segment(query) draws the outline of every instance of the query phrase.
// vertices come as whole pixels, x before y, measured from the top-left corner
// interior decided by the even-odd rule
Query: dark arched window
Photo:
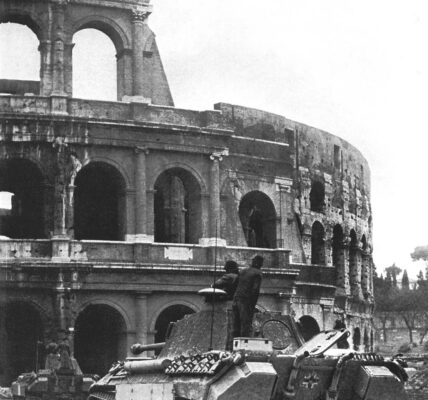
[[[155,222],[155,242],[184,243],[197,243],[202,234],[201,225],[201,207],[200,196],[201,192],[199,184],[193,175],[189,172],[180,168],[174,168],[166,171],[161,174],[156,181],[155,186],[154,216]]]
[[[258,191],[254,191],[246,194],[242,199],[239,206],[239,215],[245,235],[247,243],[249,247],[271,248],[276,248],[276,213],[275,208],[270,198],[262,192]]]
[[[33,162],[25,159],[16,158],[0,162],[0,192],[2,193],[4,201],[0,211],[0,235],[18,239],[31,238],[41,238],[45,237],[44,220],[44,189],[45,191],[44,179],[40,170]]]
[[[41,366],[37,357],[37,352],[41,350],[37,348],[39,341],[43,340],[43,326],[41,316],[37,309],[31,304],[21,301],[7,303],[1,311],[3,313],[2,318],[4,325],[0,327],[0,332],[2,332],[3,347],[2,360],[2,367],[0,373],[2,386],[9,386],[20,374],[37,370]]]
[[[315,221],[312,226],[311,247],[311,264],[325,264],[325,240],[324,238],[325,234],[323,225],[319,221]]]
[[[325,192],[324,185],[322,182],[318,181],[313,181],[312,184],[310,194],[310,207],[311,211],[318,212],[324,212],[325,200]]]
[[[75,182],[76,186],[74,198],[74,226],[76,239],[101,240],[123,240],[124,235],[125,215],[126,206],[125,201],[125,183],[123,178],[119,171],[107,163],[99,162],[91,162],[78,172]]]
[[[307,315],[303,315],[299,320],[299,325],[301,332],[302,335],[305,341],[309,340],[316,335],[320,333],[320,328],[317,322],[313,317]]]
[[[87,307],[78,315],[75,325],[75,355],[78,362],[83,373],[96,374],[102,376],[107,373],[114,362],[121,359],[126,356],[126,324],[121,314],[111,306],[102,304],[94,304]]]

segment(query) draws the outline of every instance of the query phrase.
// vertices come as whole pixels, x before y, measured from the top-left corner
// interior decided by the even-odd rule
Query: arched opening
[[[125,183],[123,178],[119,172],[109,164],[101,162],[91,162],[78,172],[75,182],[76,187],[74,198],[74,226],[76,239],[80,240],[84,239],[93,240],[123,240],[124,236],[126,210],[125,191]]]
[[[75,325],[75,337],[74,342],[75,356],[83,372],[96,374],[103,376],[109,369],[113,362],[122,359],[126,356],[126,326],[123,318],[119,312],[110,306],[101,304],[94,304],[87,307],[78,315]]]
[[[353,347],[355,351],[359,351],[359,348],[361,344],[361,333],[359,328],[357,326],[354,330],[353,337]]]
[[[0,346],[2,346],[0,366],[0,376],[3,378],[1,384],[4,386],[8,385],[20,375],[21,373],[35,371],[41,366],[41,360],[38,353],[38,342],[43,340],[43,326],[41,317],[38,311],[32,305],[25,302],[17,301],[7,303],[2,313],[2,319],[4,318],[4,325],[0,327],[0,334],[2,338]]]
[[[311,263],[314,264],[318,264],[325,265],[325,239],[324,241],[325,234],[323,225],[319,221],[315,221],[312,226],[311,247],[311,258],[312,256]]]
[[[44,190],[43,177],[41,172],[35,164],[28,160],[22,159],[9,159],[0,162],[0,191],[2,195],[2,203],[0,206],[0,235],[15,239],[34,238],[42,238],[45,236],[44,231],[44,220],[43,215],[44,205],[43,194]]]
[[[365,234],[363,234],[361,240],[361,246],[363,251],[367,251],[368,246],[367,241]]]
[[[312,317],[307,315],[300,317],[299,322],[301,333],[305,341],[307,341],[319,333],[320,333],[320,329],[318,324],[316,320]]]
[[[116,49],[111,39],[105,34],[99,30],[95,29],[84,29],[74,34],[73,39],[74,44],[73,51],[73,96],[79,98],[115,101],[117,100],[117,78]]]
[[[186,315],[192,314],[196,311],[187,306],[178,304],[179,305],[173,305],[166,308],[161,312],[156,321],[155,326],[155,342],[157,343],[165,341],[168,329],[170,323],[175,322],[181,319]]]
[[[154,212],[155,226],[155,242],[184,243],[198,243],[200,237],[202,237],[201,222],[201,189],[196,179],[186,170],[179,168],[174,168],[163,172],[156,181],[154,186],[155,190]]]
[[[40,56],[38,51],[39,41],[35,33],[38,30],[34,23],[28,17],[17,15],[7,15],[0,18],[0,59],[3,60],[1,67],[0,80],[0,93],[23,95],[26,93],[32,93],[38,95],[40,90]],[[12,43],[19,43],[19,46],[9,45]]]
[[[317,212],[321,212],[320,213],[324,211],[325,203],[325,190],[324,185],[322,182],[318,181],[313,181],[312,184],[310,194],[310,207],[311,211]]]
[[[270,248],[276,248],[276,213],[274,205],[270,198],[262,192],[258,191],[252,191],[254,192],[247,193],[241,200],[239,207],[239,214],[241,223],[243,228],[247,243],[249,247]]]

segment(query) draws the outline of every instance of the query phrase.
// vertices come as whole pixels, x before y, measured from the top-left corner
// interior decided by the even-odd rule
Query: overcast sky
[[[211,109],[214,103],[221,101],[263,109],[326,130],[347,140],[360,149],[371,166],[374,233],[374,258],[379,272],[394,262],[414,276],[424,265],[411,262],[410,255],[416,245],[428,245],[428,170],[427,139],[428,113],[428,4],[426,0],[387,1],[359,0],[265,0],[152,0],[154,10],[148,22],[155,33],[176,106],[182,108]],[[103,34],[88,29],[75,35],[74,59],[75,97],[113,98],[115,90],[113,75],[115,66],[113,45]],[[0,26],[0,77],[38,79],[37,41],[27,28],[17,29],[9,24]],[[21,54],[35,54],[24,59]]]

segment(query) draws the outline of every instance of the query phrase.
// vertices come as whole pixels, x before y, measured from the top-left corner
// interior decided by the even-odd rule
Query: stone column
[[[135,298],[135,324],[136,328],[135,339],[136,342],[142,344],[147,344],[147,337],[149,329],[148,313],[147,312],[148,308],[147,303],[148,297],[150,294],[150,292],[137,292]]]
[[[369,268],[370,258],[369,254],[366,253],[368,252],[363,251],[361,255],[362,257],[361,279],[361,287],[364,298],[368,298],[370,292],[369,283]]]
[[[154,204],[155,190],[148,190],[146,191],[147,201],[147,207],[146,211],[147,215],[147,222],[146,233],[148,236],[152,236],[154,239],[154,233],[155,229],[154,222]]]
[[[275,179],[277,195],[279,206],[277,229],[277,241],[276,248],[286,248],[285,243],[289,242],[288,238],[291,237],[292,233],[291,229],[294,218],[291,202],[288,197],[291,192],[291,187],[292,181],[287,179]]]
[[[72,83],[73,75],[73,53],[74,43],[66,43],[64,49],[64,91],[66,95],[71,97],[73,92],[73,81]]]
[[[48,183],[44,183],[42,188],[43,192],[43,219],[44,235],[47,239],[51,236],[54,222],[53,216],[54,206],[54,186]]]
[[[52,28],[52,77],[53,81],[52,94],[61,96],[65,95],[64,84],[64,48],[65,50],[64,30],[65,8],[68,0],[55,0],[52,5],[52,15],[53,19]]]
[[[124,96],[132,96],[133,91],[132,68],[133,58],[133,54],[132,50],[128,49],[124,49],[116,55],[117,65],[117,98],[120,102]]]
[[[155,240],[153,234],[148,234],[147,230],[148,220],[148,207],[146,178],[146,157],[149,151],[146,147],[137,147],[135,150],[135,160],[134,167],[135,175],[134,173],[136,195],[135,199],[135,219],[136,223],[135,228],[135,242],[151,243]]]
[[[209,237],[200,239],[200,244],[213,246],[215,245],[226,246],[226,241],[220,238],[220,169],[219,164],[224,155],[228,155],[228,151],[221,152],[215,152],[210,155],[210,160],[212,160],[210,171],[210,200],[209,204],[210,208],[209,213]]]
[[[350,294],[349,281],[349,260],[348,256],[349,252],[349,242],[345,239],[338,251],[335,262],[336,262],[335,268],[336,268],[337,279],[336,283],[337,287],[336,296],[346,296]]]
[[[74,236],[74,194],[76,186],[71,184],[67,186],[67,194],[66,215],[66,229],[67,235],[71,238],[75,237]]]
[[[41,41],[39,45],[38,49],[40,53],[40,93],[38,93],[42,96],[47,96],[51,93],[52,87],[52,75],[51,71],[52,67],[52,45],[51,41]]]
[[[357,246],[352,246],[349,250],[349,254],[350,282],[352,296],[356,299],[362,299],[361,280],[362,265],[361,258],[361,249]]]
[[[149,12],[145,11],[136,10],[132,12],[133,32],[133,96],[139,96],[144,97],[144,72],[143,63],[144,59],[143,55],[144,47],[144,39],[145,21],[149,15]]]

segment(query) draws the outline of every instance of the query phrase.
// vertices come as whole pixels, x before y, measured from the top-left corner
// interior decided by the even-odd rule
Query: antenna
[[[217,249],[218,221],[216,221],[215,238],[214,259],[214,264],[213,285],[213,291],[211,300],[212,302],[211,319],[210,336],[210,340],[209,351],[213,350],[213,331],[215,307],[215,289],[214,284],[216,280],[217,264]]]

